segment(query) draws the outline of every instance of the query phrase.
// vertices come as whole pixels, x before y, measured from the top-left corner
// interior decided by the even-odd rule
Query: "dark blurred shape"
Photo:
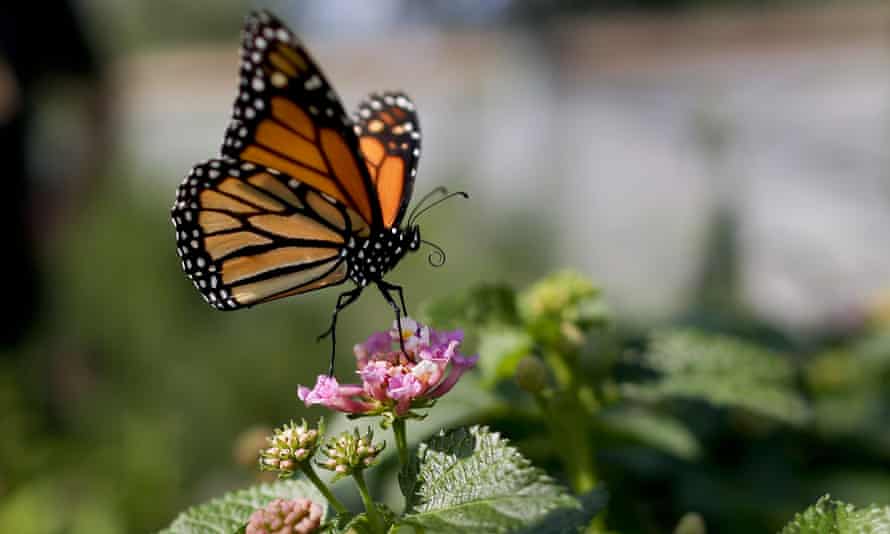
[[[38,315],[42,298],[42,281],[38,243],[50,229],[45,226],[59,216],[50,209],[57,202],[37,202],[36,174],[28,154],[36,154],[38,159],[50,161],[67,174],[87,173],[86,169],[53,160],[57,155],[28,146],[33,137],[35,117],[41,106],[41,93],[44,87],[64,79],[84,84],[89,98],[86,114],[92,124],[86,126],[91,135],[85,140],[88,146],[101,147],[105,100],[99,63],[87,40],[83,27],[71,2],[64,0],[48,0],[39,2],[5,2],[0,9],[0,158],[3,162],[5,203],[0,212],[0,227],[4,236],[4,261],[0,267],[0,277],[7,282],[4,294],[7,304],[0,326],[0,347],[10,347],[21,341]],[[81,182],[83,177],[65,176],[65,182]],[[88,153],[95,162],[99,148]],[[71,205],[71,199],[65,198],[63,203]]]

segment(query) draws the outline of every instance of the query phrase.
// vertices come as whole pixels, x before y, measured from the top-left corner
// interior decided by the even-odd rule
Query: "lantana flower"
[[[355,346],[354,351],[360,384],[340,384],[335,377],[320,374],[313,389],[300,385],[297,396],[308,406],[319,404],[335,410],[354,415],[372,415],[389,414],[394,417],[410,416],[413,409],[430,407],[437,399],[451,390],[466,370],[473,368],[479,356],[464,356],[457,351],[463,340],[463,331],[436,331],[409,318],[402,318],[401,329],[396,321],[390,330],[372,334],[365,342]]]

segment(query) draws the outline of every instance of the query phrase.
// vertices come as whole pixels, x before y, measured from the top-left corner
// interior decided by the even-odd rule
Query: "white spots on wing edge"
[[[322,82],[318,75],[313,74],[309,79],[304,82],[304,86],[306,90],[312,91],[318,89],[322,86]]]

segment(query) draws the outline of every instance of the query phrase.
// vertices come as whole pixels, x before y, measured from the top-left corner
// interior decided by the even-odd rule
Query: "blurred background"
[[[523,285],[557,268],[572,267],[600,283],[620,325],[636,332],[657,325],[693,322],[808,352],[854,337],[881,309],[890,322],[890,246],[890,7],[884,1],[770,0],[638,0],[334,1],[9,0],[0,9],[0,130],[6,197],[3,217],[5,305],[0,335],[0,524],[11,533],[79,533],[149,532],[165,526],[180,508],[256,480],[252,455],[265,428],[308,413],[295,401],[295,386],[324,371],[328,347],[313,340],[327,325],[335,290],[228,314],[210,310],[180,271],[169,215],[175,188],[192,164],[217,153],[235,94],[240,24],[249,8],[269,7],[301,35],[349,108],[370,91],[402,88],[416,100],[424,133],[424,153],[416,186],[419,194],[441,185],[470,191],[472,200],[452,203],[428,215],[422,232],[448,250],[449,263],[434,270],[420,254],[405,259],[391,279],[405,285],[409,308],[484,280]],[[890,435],[884,434],[854,466],[830,472],[836,483],[813,488],[805,503],[832,489],[857,504],[890,501]],[[625,532],[658,532],[692,508],[719,525],[738,510],[704,491],[669,485],[657,487],[674,508],[637,523],[617,517]],[[370,294],[341,317],[339,336],[346,348],[389,322],[382,299]],[[752,525],[779,526],[788,518],[768,515]],[[338,364],[344,378],[352,365],[345,347]],[[890,408],[882,396],[874,412],[885,418]],[[819,441],[804,446],[818,457]]]

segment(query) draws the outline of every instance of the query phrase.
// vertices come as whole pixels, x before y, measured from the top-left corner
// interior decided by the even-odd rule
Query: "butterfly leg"
[[[339,295],[337,301],[332,317],[330,327],[324,332],[317,337],[318,342],[328,336],[331,336],[331,352],[328,376],[333,376],[334,372],[334,365],[336,350],[336,325],[338,314],[344,309],[355,301],[360,295],[362,291],[363,287],[357,287],[352,290],[345,292]]]
[[[409,315],[405,301],[402,286],[391,284],[385,281],[380,281],[380,285],[388,291],[395,291],[398,295],[401,306],[403,316],[407,316]]]
[[[377,286],[386,301],[393,309],[395,313],[397,330],[399,333],[399,343],[403,354],[407,357],[407,353],[404,344],[404,340],[402,334],[402,322],[401,324],[402,311],[389,292],[391,290],[397,290],[401,298],[401,287],[392,285],[382,281],[378,281]],[[402,303],[404,307],[404,300],[402,297]]]

